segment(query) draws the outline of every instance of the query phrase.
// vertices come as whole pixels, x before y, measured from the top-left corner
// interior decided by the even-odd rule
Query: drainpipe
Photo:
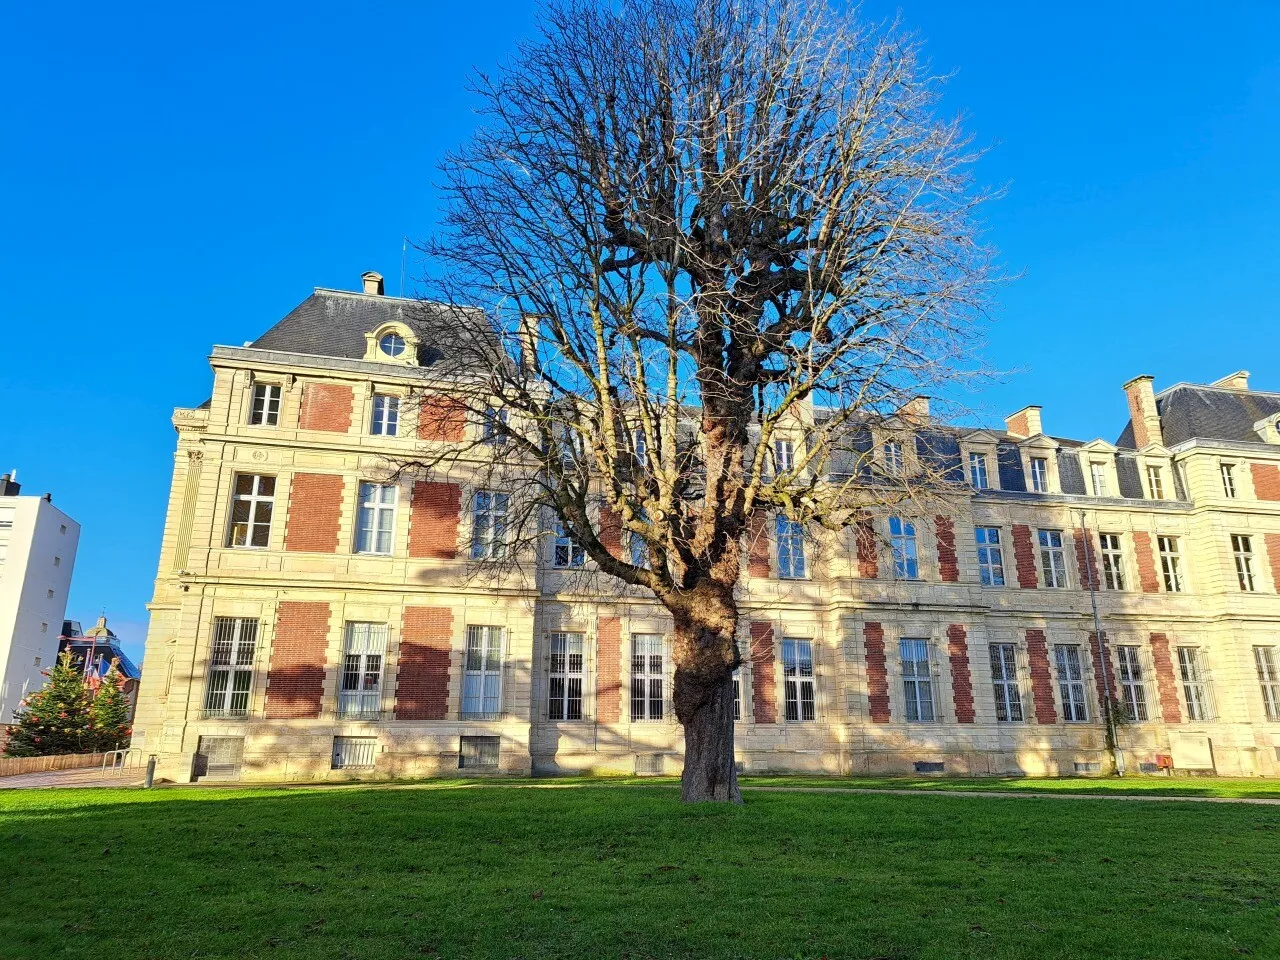
[[[1092,553],[1090,536],[1086,521],[1085,511],[1081,509],[1080,514],[1080,522],[1086,560],[1086,578],[1090,595],[1096,640],[1099,648],[1099,658],[1104,690],[1103,708],[1108,748],[1112,751],[1116,774],[1122,778],[1125,774],[1125,765],[1122,752],[1119,745],[1114,712],[1112,708],[1112,697],[1107,658],[1097,599],[1096,582],[1097,570]]]

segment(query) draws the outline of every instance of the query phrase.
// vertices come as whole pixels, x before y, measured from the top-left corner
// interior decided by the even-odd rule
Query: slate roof
[[[363,359],[366,351],[366,334],[387,322],[401,322],[415,332],[422,342],[419,353],[419,364],[425,366],[436,362],[444,356],[438,346],[456,329],[456,324],[450,324],[450,308],[425,303],[416,300],[316,288],[315,292],[250,345],[255,348],[334,358]]]
[[[1160,415],[1164,446],[1174,446],[1194,438],[1249,442],[1261,442],[1253,428],[1254,424],[1280,411],[1280,394],[1185,384],[1177,384],[1156,397],[1157,409]],[[1130,420],[1116,442],[1117,447],[1131,449],[1135,447],[1132,424]]]

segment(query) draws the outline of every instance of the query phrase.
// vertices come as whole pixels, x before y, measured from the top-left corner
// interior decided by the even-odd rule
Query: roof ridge
[[[317,286],[313,289],[313,293],[318,294],[322,293],[339,295],[348,297],[366,299],[377,301],[392,301],[418,303],[435,306],[442,305],[437,301],[433,301],[410,297],[399,297],[382,294],[369,294],[359,291],[342,290]]]
[[[1236,388],[1213,385],[1204,385],[1180,381],[1166,388],[1155,394],[1157,398],[1161,397],[1175,390],[1182,389],[1208,390],[1228,393],[1234,395],[1248,394],[1261,395],[1280,398],[1280,391],[1259,390],[1250,388]]]

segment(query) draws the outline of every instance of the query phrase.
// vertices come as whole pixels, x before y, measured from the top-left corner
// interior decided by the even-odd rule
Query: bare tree
[[[432,471],[453,460],[502,478],[505,542],[557,525],[601,574],[654,595],[673,617],[674,705],[686,742],[682,800],[740,801],[733,758],[733,670],[741,663],[737,637],[745,545],[771,516],[838,539],[875,507],[940,495],[950,482],[916,438],[922,427],[907,401],[973,369],[970,353],[990,278],[990,256],[976,239],[970,146],[956,124],[936,117],[937,89],[909,39],[813,0],[559,0],[544,9],[540,36],[522,45],[510,66],[477,82],[484,121],[472,140],[445,160],[447,207],[444,231],[423,246],[437,272],[432,291],[437,302],[482,306],[455,310],[446,360],[458,364],[450,401],[422,407],[443,419],[428,434],[444,440],[459,409],[487,424],[481,444],[427,444],[410,466]],[[481,549],[474,556],[496,562],[501,551]]]

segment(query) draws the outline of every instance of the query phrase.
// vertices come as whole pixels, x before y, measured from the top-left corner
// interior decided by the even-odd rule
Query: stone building
[[[161,776],[287,779],[446,774],[460,770],[679,772],[683,737],[670,709],[669,621],[655,603],[583,576],[572,544],[549,542],[524,572],[487,577],[480,562],[504,505],[501,492],[480,490],[462,465],[445,475],[387,480],[386,459],[414,446],[468,441],[482,425],[409,415],[415,399],[445,391],[433,367],[447,338],[430,306],[383,295],[381,277],[366,273],[363,293],[319,289],[249,346],[212,348],[212,399],[173,414],[178,440],[134,739],[159,758]],[[946,515],[883,517],[826,540],[767,523],[745,563],[737,751],[744,771],[1088,774],[1109,768],[1101,710],[1104,684],[1120,705],[1119,743],[1130,769],[1205,770],[1243,776],[1280,774],[1280,394],[1255,391],[1241,372],[1209,385],[1177,384],[1158,393],[1145,375],[1124,384],[1129,420],[1113,442],[1046,435],[1038,406],[1018,411],[998,430],[940,430],[930,452],[972,488]],[[923,449],[878,438],[873,451],[889,471],[904,469]],[[1100,646],[1091,608],[1091,579],[1103,628]]]

